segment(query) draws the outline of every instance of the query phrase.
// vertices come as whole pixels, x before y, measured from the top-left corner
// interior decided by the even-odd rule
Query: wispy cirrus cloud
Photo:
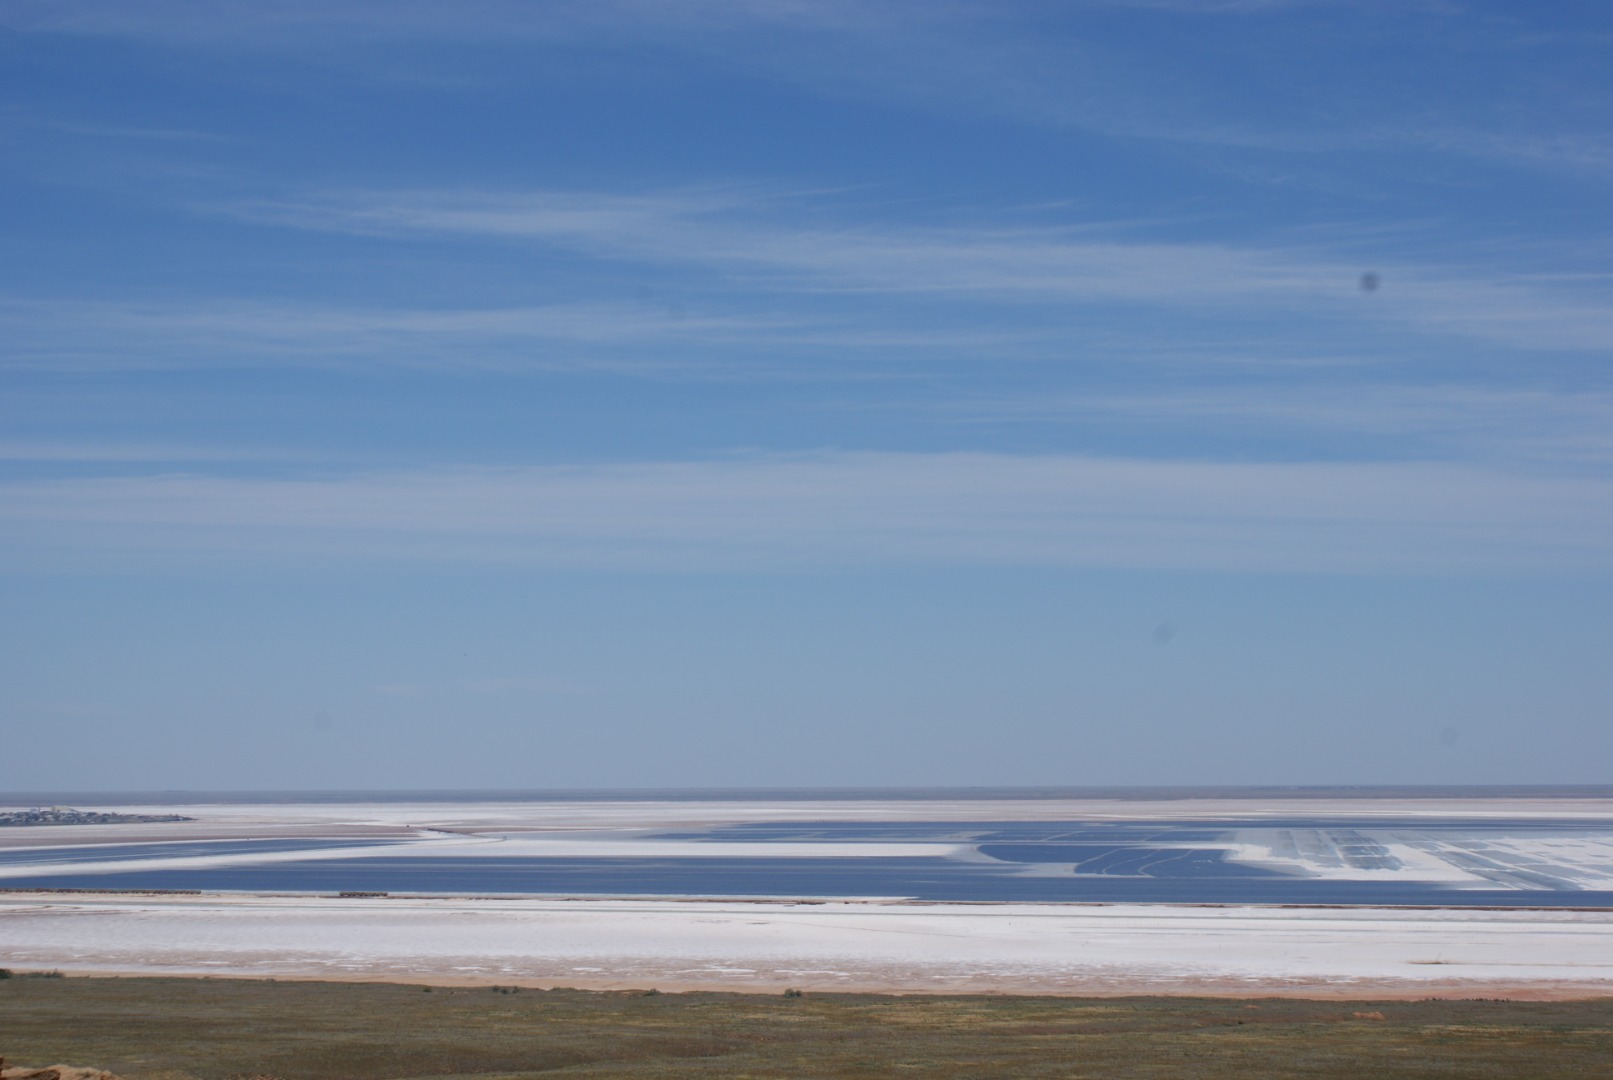
[[[914,4],[891,0],[705,0],[676,4],[613,0],[525,4],[504,0],[467,0],[461,4],[356,2],[334,5],[298,0],[153,0],[139,5],[99,0],[21,0],[8,11],[6,26],[23,32],[111,37],[207,49],[291,52],[334,66],[384,71],[387,78],[421,77],[419,65],[378,63],[376,55],[397,48],[509,45],[669,52],[809,89],[826,97],[868,100],[951,117],[971,117],[1163,143],[1304,155],[1380,153],[1496,161],[1560,172],[1605,174],[1613,165],[1601,128],[1564,119],[1568,99],[1544,86],[1524,106],[1533,119],[1462,117],[1473,98],[1440,98],[1427,82],[1404,84],[1386,69],[1382,85],[1347,87],[1330,82],[1327,62],[1282,71],[1283,83],[1262,83],[1258,65],[1244,65],[1236,82],[1255,81],[1240,95],[1203,60],[1190,36],[1176,44],[1178,63],[1119,45],[1094,19],[1140,18],[1190,34],[1207,20],[1300,19],[1316,11],[1331,16],[1325,28],[1296,28],[1288,47],[1303,52],[1336,35],[1375,38],[1391,19],[1428,55],[1439,56],[1457,39],[1465,53],[1504,50],[1519,32],[1495,28],[1445,0],[1365,4],[1334,0],[1098,0],[1065,6],[1057,20],[1015,19],[998,6],[972,0]],[[1482,63],[1459,66],[1480,86],[1490,72]],[[1271,116],[1274,101],[1301,115]]]
[[[1490,272],[1480,265],[1429,266],[1363,250],[1396,244],[1301,235],[1288,242],[1155,241],[1109,224],[896,223],[848,218],[826,197],[731,186],[634,194],[580,191],[357,191],[212,205],[207,211],[259,224],[404,243],[448,241],[485,254],[487,245],[531,247],[549,267],[584,266],[588,284],[567,287],[578,298],[510,307],[457,307],[440,294],[416,306],[194,298],[144,302],[0,298],[0,367],[16,370],[273,366],[380,367],[499,372],[596,371],[781,375],[845,375],[845,357],[899,356],[904,362],[1176,362],[1191,341],[1194,366],[1299,366],[1324,353],[1343,363],[1406,364],[1463,342],[1493,350],[1604,354],[1613,345],[1613,283],[1602,277]],[[692,307],[671,296],[616,299],[647,282],[697,290],[705,299]],[[1370,261],[1383,285],[1368,296],[1359,288],[1361,265]],[[1157,319],[1192,319],[1193,331]]]
[[[16,128],[30,129],[89,138],[156,142],[160,143],[221,142],[225,138],[213,133],[189,129],[145,126],[125,124],[104,124],[83,122],[44,112],[15,106],[0,110],[0,125]]]
[[[597,258],[697,268],[752,287],[840,293],[943,294],[995,303],[1128,303],[1206,310],[1230,304],[1282,313],[1342,314],[1431,333],[1532,348],[1605,351],[1613,340],[1613,282],[1600,278],[1565,280],[1387,260],[1382,279],[1390,284],[1366,303],[1357,290],[1362,252],[1342,253],[1312,244],[1168,243],[1112,236],[1099,227],[868,224],[828,220],[807,226],[777,221],[781,199],[731,188],[633,195],[593,192],[364,191],[232,204],[215,209],[243,219],[310,229],[386,237],[461,237],[541,244]]]
[[[1126,9],[1161,10],[1197,15],[1237,15],[1281,12],[1339,6],[1360,2],[1357,0],[1091,0],[1096,6]],[[1423,0],[1423,6],[1433,6],[1428,0]]]
[[[0,462],[39,464],[91,463],[101,465],[112,463],[150,464],[159,462],[197,464],[244,460],[283,460],[289,455],[283,450],[277,450],[151,442],[115,442],[103,440],[31,439],[0,439]]]
[[[319,47],[311,32],[370,38],[484,42],[501,39],[573,41],[606,33],[655,38],[759,26],[832,29],[888,28],[899,23],[958,17],[970,11],[970,4],[954,2],[933,3],[920,9],[891,0],[692,0],[672,6],[648,0],[558,0],[538,6],[514,0],[465,0],[452,6],[427,0],[356,0],[336,6],[311,0],[152,0],[135,6],[111,0],[15,0],[6,14],[6,25],[24,31],[208,43],[232,42],[257,48],[310,50]]]
[[[1286,572],[1608,571],[1613,565],[1605,539],[1613,525],[1613,485],[1601,478],[1550,478],[1510,471],[1425,463],[1248,463],[986,454],[826,453],[695,461],[444,470],[274,478],[185,474],[14,481],[0,484],[0,533],[12,564],[82,569],[105,560],[189,565],[196,561],[502,564],[663,571],[914,565],[1166,567]]]
[[[1163,426],[1174,431],[1227,431],[1252,440],[1261,433],[1337,433],[1358,436],[1383,456],[1440,454],[1444,459],[1596,467],[1613,466],[1613,395],[1603,392],[1573,392],[1517,385],[1351,383],[1339,386],[1324,380],[1283,383],[1248,381],[1232,385],[1176,386],[1139,391],[1046,392],[1010,396],[989,394],[907,407],[959,424],[1098,423]]]
[[[756,342],[809,329],[802,321],[782,316],[690,313],[652,304],[580,303],[489,309],[369,308],[303,303],[200,300],[144,303],[13,299],[0,302],[0,326],[9,342],[0,355],[0,370],[146,370],[280,366],[520,372],[613,370],[643,373],[721,368],[701,350]]]

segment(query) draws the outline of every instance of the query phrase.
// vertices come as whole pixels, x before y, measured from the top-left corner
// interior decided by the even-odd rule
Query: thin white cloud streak
[[[1613,175],[1613,139],[1602,133],[1519,131],[1492,131],[1450,125],[1387,134],[1386,141],[1419,140],[1425,145],[1471,158],[1522,166],[1579,171],[1593,175]]]
[[[926,27],[969,28],[1004,25],[1003,11],[979,0],[686,0],[673,5],[653,0],[551,0],[538,6],[522,0],[464,0],[450,5],[434,0],[354,0],[338,6],[314,0],[145,0],[136,6],[116,0],[13,0],[5,25],[24,31],[138,38],[197,43],[234,43],[273,48],[309,48],[311,31],[400,39],[462,40],[480,43],[508,39],[575,41],[609,35],[628,40],[686,39],[760,29],[785,29],[829,34],[883,36]],[[1450,10],[1441,0],[1407,0],[1363,5],[1360,0],[1084,0],[1068,8],[1163,10],[1194,16],[1282,13],[1309,9],[1364,6],[1392,10]]]
[[[1163,10],[1194,15],[1239,15],[1272,13],[1342,6],[1359,5],[1361,0],[1091,0],[1096,6],[1123,9]]]
[[[675,294],[634,303],[577,303],[511,308],[463,309],[364,308],[301,303],[213,300],[146,302],[0,299],[0,371],[170,370],[292,367],[319,370],[399,370],[507,374],[590,372],[627,375],[838,381],[888,377],[939,365],[1068,360],[1072,343],[1067,322],[1023,317],[941,321],[929,310],[915,312],[853,305],[795,311],[776,290],[738,298],[773,314],[691,313]],[[1101,327],[1089,324],[1079,330],[1083,358],[1196,367],[1345,366],[1362,362],[1360,356],[1304,354],[1304,342],[1253,352],[1245,333],[1233,345],[1162,338],[1147,327]],[[877,358],[898,359],[895,366],[871,365]],[[735,297],[719,294],[719,303],[733,305]],[[808,301],[824,299],[816,288]]]
[[[540,5],[521,0],[354,0],[337,5],[314,0],[145,0],[137,5],[111,0],[14,0],[2,24],[20,31],[143,39],[204,46],[228,46],[306,52],[319,50],[330,40],[466,42],[480,44],[509,41],[578,43],[600,39],[694,44],[707,35],[758,29],[837,32],[891,32],[902,26],[967,15],[973,4],[940,0],[918,6],[885,0],[682,0],[674,5],[651,0],[548,0]]]
[[[1380,436],[1393,436],[1403,454],[1408,439],[1447,448],[1463,458],[1606,467],[1613,464],[1613,395],[1597,392],[1568,393],[1537,388],[1466,385],[1243,385],[1233,387],[1166,389],[1143,394],[1106,391],[1085,394],[1049,393],[1021,396],[988,395],[930,406],[930,413],[962,423],[1041,422],[1068,423],[1075,419],[1166,423],[1176,430],[1197,426],[1251,436],[1262,430],[1351,433],[1371,438],[1384,450]]]
[[[278,479],[185,475],[13,481],[0,485],[0,531],[10,565],[66,569],[235,562],[480,565],[731,572],[846,566],[971,566],[1160,567],[1275,572],[1434,573],[1613,570],[1613,483],[1434,464],[1259,464],[983,454],[829,453],[716,461],[465,469]]]
[[[315,230],[378,236],[461,236],[539,243],[601,258],[701,267],[735,276],[760,275],[751,285],[782,289],[919,295],[946,294],[999,303],[1131,303],[1204,310],[1233,302],[1281,316],[1307,304],[1312,312],[1382,321],[1431,333],[1511,346],[1604,352],[1613,347],[1613,299],[1605,280],[1590,280],[1573,289],[1552,278],[1481,277],[1437,267],[1379,264],[1385,288],[1367,298],[1357,292],[1360,267],[1309,249],[1099,239],[1073,229],[846,225],[802,228],[765,219],[776,200],[729,191],[637,195],[578,192],[360,192],[278,202],[241,203],[219,209],[240,218]]]
[[[120,124],[102,124],[82,122],[18,106],[0,109],[0,125],[15,129],[31,129],[89,138],[179,143],[192,142],[227,142],[223,136],[197,130],[135,126]]]
[[[715,361],[693,359],[691,347],[675,357],[664,355],[666,346],[734,346],[772,340],[807,330],[809,323],[782,317],[678,313],[648,304],[583,303],[488,309],[375,309],[298,304],[213,301],[150,303],[0,300],[0,330],[8,341],[0,351],[0,369],[31,370],[175,369],[280,366],[444,369],[501,372],[591,370],[648,372],[716,367]],[[642,348],[654,344],[663,354]]]
[[[212,446],[190,446],[174,444],[52,440],[13,440],[0,440],[0,462],[61,463],[138,463],[171,462],[202,463],[254,460],[285,460],[289,457],[304,456],[283,451],[252,451],[239,448],[228,449]]]

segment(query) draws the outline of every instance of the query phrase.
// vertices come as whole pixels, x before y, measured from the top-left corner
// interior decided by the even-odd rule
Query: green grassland
[[[19,978],[0,981],[0,1052],[9,1064],[95,1066],[134,1080],[262,1078],[372,1080],[438,1077],[882,1077],[912,1075],[961,1077],[1430,1078],[1613,1076],[1613,1000],[1547,1003],[1491,1001],[1340,1002],[1171,998],[1086,999],[992,996],[760,995],[469,988],[212,979]]]

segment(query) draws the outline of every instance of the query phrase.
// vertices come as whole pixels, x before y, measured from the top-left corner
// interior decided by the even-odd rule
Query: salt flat
[[[25,891],[0,892],[0,965],[88,973],[204,974],[617,987],[1015,992],[1284,994],[1322,996],[1599,996],[1613,994],[1613,908],[1559,901],[1552,911],[1528,905],[1530,881],[1518,885],[1516,908],[1131,903],[925,902],[889,895],[777,900],[434,895],[351,898],[262,890],[188,895],[59,891],[50,874],[95,870],[114,880],[130,871],[275,864],[475,856],[538,860],[575,856],[620,860],[934,860],[936,865],[989,862],[1014,874],[1070,873],[1051,863],[1001,863],[942,827],[918,842],[874,835],[849,841],[827,828],[782,841],[774,824],[888,822],[920,823],[1270,821],[1273,829],[1192,842],[1224,851],[1227,862],[1269,867],[1295,878],[1427,881],[1447,889],[1453,905],[1472,884],[1491,886],[1521,866],[1549,867],[1563,889],[1602,887],[1613,873],[1613,804],[1606,799],[932,800],[226,804],[174,807],[197,821],[14,829],[0,834],[0,879],[44,881]],[[1547,822],[1569,818],[1589,825],[1579,833],[1464,840],[1420,831],[1419,821]],[[1288,822],[1333,819],[1385,864],[1361,866],[1318,831],[1274,842]],[[344,847],[215,852],[210,843],[259,838],[284,846],[299,838],[339,839]],[[752,838],[726,830],[679,834],[678,829],[762,825]]]
[[[539,986],[853,990],[918,992],[1197,993],[1366,997],[1403,996],[1583,997],[1613,995],[1613,911],[1397,910],[842,902],[810,903],[501,899],[11,895],[0,899],[0,953],[12,967],[54,967],[70,973],[187,974],[525,984]]]

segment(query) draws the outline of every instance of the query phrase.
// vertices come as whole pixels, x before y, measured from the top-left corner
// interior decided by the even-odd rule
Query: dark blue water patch
[[[7,879],[12,886],[43,887],[313,892],[372,891],[465,894],[510,893],[538,894],[697,895],[767,896],[776,895],[886,895],[896,883],[939,889],[950,877],[989,878],[995,870],[938,858],[748,859],[744,858],[658,859],[585,859],[403,856],[183,869],[173,869]]]
[[[378,857],[252,866],[54,875],[6,880],[8,887],[41,888],[190,889],[209,891],[324,893],[359,891],[461,895],[516,894],[539,896],[887,897],[940,901],[1078,902],[1213,904],[1283,904],[1396,906],[1613,907],[1613,892],[1526,890],[1458,890],[1420,882],[1360,882],[1268,876],[1033,876],[1014,873],[999,865],[962,863],[938,858],[710,859],[535,859]]]
[[[252,839],[244,840],[163,842],[110,845],[82,845],[42,848],[0,849],[0,866],[33,865],[50,865],[63,863],[133,861],[161,858],[243,855],[273,852],[331,850],[356,847],[383,846],[408,841],[394,838],[358,839],[311,839]]]
[[[1331,832],[1329,837],[1346,863],[1353,867],[1365,869],[1398,869],[1401,864],[1388,850],[1374,840],[1354,830],[1345,829]]]

